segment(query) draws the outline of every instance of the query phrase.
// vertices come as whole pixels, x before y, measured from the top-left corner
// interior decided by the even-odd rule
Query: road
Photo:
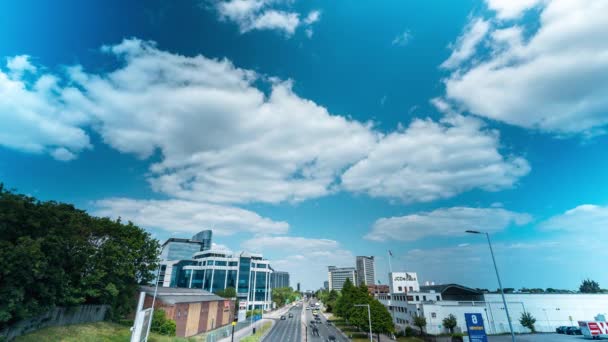
[[[320,314],[321,319],[320,323],[310,323],[315,320],[311,310],[306,310],[305,319],[305,323],[308,328],[307,331],[307,335],[308,341],[313,342],[327,342],[330,335],[335,337],[337,342],[348,342],[349,340],[344,338],[338,330],[332,325],[327,325],[327,322],[324,316]],[[319,336],[313,336],[313,326],[316,326],[318,330]]]
[[[265,337],[262,341],[265,342],[301,342],[302,329],[301,318],[302,308],[301,304],[291,308],[284,314],[286,319],[281,321],[280,317],[276,318],[276,322],[269,333]],[[293,314],[293,318],[289,318],[289,313]]]

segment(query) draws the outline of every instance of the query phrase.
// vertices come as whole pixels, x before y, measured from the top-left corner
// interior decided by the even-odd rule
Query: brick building
[[[168,319],[176,321],[176,336],[183,337],[188,337],[202,333],[230,324],[234,317],[234,309],[235,305],[233,300],[225,299],[207,291],[198,289],[182,288],[173,288],[159,287],[158,290],[155,303],[155,308],[164,310]],[[155,287],[144,286],[140,289],[146,293],[144,304],[144,308],[151,308]]]

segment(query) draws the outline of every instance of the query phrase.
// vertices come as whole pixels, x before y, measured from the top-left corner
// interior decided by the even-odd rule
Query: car
[[[336,341],[336,337],[332,335],[329,335],[327,341],[330,342]]]
[[[556,328],[556,333],[561,334],[565,334],[565,332],[568,327],[566,326],[558,326],[560,327]]]
[[[286,320],[286,318],[283,314],[280,318],[282,320]]]
[[[306,310],[311,310],[311,308],[309,307],[307,307]]]
[[[321,319],[318,315],[317,317],[316,315],[315,320],[320,321]]]
[[[571,326],[573,327],[568,327],[566,330],[566,334],[569,335],[582,335],[582,332],[580,328],[579,327]]]
[[[289,313],[288,317],[291,318],[293,317],[293,314],[291,313]]]
[[[333,324],[329,321],[326,321],[326,323],[329,327],[330,326]]]
[[[310,323],[314,325],[315,323],[316,325],[316,321],[315,320],[311,320]]]

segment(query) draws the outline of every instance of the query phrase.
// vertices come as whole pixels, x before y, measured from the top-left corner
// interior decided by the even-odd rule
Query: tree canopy
[[[523,312],[519,320],[521,325],[530,329],[532,333],[536,332],[535,328],[536,318],[535,318],[528,312]]]
[[[228,287],[225,289],[216,290],[215,293],[217,295],[224,298],[236,298],[236,289],[233,287]]]
[[[580,285],[579,289],[581,293],[601,293],[602,291],[598,282],[594,281],[590,279],[585,279],[587,280],[583,280],[582,284]]]
[[[448,316],[443,319],[443,324],[445,327],[445,328],[449,329],[450,333],[453,333],[454,328],[457,326],[457,318],[453,314],[449,314]]]
[[[280,288],[276,288],[272,289],[272,301],[276,303],[278,307],[285,306],[283,305],[296,301],[300,293],[294,291],[291,287],[282,287]]]
[[[130,222],[126,224],[106,218],[93,217],[69,204],[54,202],[41,202],[32,197],[18,194],[7,190],[0,183],[0,266],[0,329],[19,320],[37,315],[57,306],[68,306],[82,304],[111,304],[110,316],[115,319],[133,309],[138,285],[148,283],[153,279],[157,264],[159,244],[145,231]]]

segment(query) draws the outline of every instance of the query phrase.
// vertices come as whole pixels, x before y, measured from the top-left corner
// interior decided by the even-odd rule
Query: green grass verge
[[[243,342],[258,342],[265,333],[265,332],[271,328],[272,324],[271,322],[266,322],[258,329],[256,329],[256,331],[255,335],[249,336],[244,338],[239,341]]]
[[[129,327],[107,322],[82,324],[45,328],[23,336],[16,338],[15,342],[53,342],[57,341],[66,342],[129,342],[131,334]],[[169,337],[151,333],[149,339],[150,342],[192,342],[199,341],[195,338],[191,338]]]

